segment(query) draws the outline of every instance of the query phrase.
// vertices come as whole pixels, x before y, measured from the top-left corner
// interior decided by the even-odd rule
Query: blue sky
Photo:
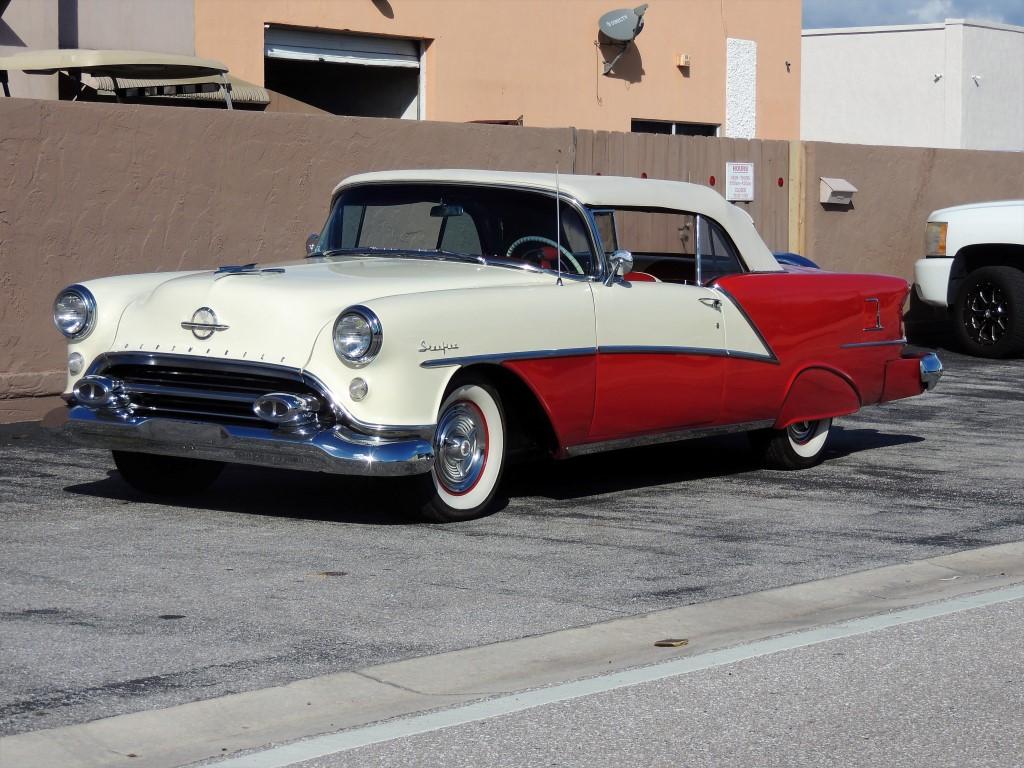
[[[956,18],[1024,25],[1024,0],[803,0],[803,28],[816,28],[905,24],[940,22],[947,18]]]

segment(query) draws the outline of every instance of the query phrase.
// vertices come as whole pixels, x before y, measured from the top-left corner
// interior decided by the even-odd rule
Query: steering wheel
[[[560,254],[560,261],[564,256],[563,267],[566,261],[571,265],[572,269],[564,269],[568,272],[575,271],[575,273],[581,275],[585,274],[584,270],[573,254],[564,247],[554,241],[544,237],[538,236],[524,236],[514,241],[507,250],[506,257],[513,258],[513,252],[521,246],[531,243],[536,243],[553,248],[557,248]],[[529,261],[529,257],[542,249],[533,249],[533,252],[525,253],[521,258]],[[539,266],[543,259],[543,256],[535,259]]]

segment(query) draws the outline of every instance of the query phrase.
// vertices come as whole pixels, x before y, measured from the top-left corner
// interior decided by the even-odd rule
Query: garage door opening
[[[418,40],[363,36],[285,28],[268,27],[265,31],[265,86],[269,89],[337,115],[422,119],[422,42]]]

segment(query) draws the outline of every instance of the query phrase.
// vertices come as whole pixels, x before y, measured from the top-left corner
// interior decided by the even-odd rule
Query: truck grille
[[[336,420],[327,397],[296,369],[257,364],[201,360],[182,356],[110,355],[91,372],[121,380],[134,415],[209,421],[218,423],[269,426],[254,413],[253,404],[258,397],[272,392],[314,396],[322,403],[316,419],[321,427],[332,426]]]

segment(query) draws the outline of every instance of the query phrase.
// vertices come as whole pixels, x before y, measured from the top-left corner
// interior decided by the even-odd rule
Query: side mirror
[[[610,286],[615,280],[632,271],[634,264],[634,260],[631,252],[624,250],[617,250],[610,255],[609,260],[609,272],[605,280],[605,285]]]
[[[307,238],[305,246],[307,256],[311,256],[318,251],[320,237],[318,233],[311,233]]]

